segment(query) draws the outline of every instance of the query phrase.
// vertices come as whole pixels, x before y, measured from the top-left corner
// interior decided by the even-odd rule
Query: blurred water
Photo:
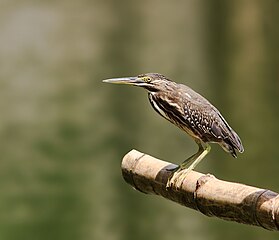
[[[279,112],[278,108],[279,86],[279,32],[277,24],[279,17],[279,2],[274,0],[260,1],[255,0],[239,1],[148,1],[132,2],[127,0],[117,1],[17,1],[4,0],[0,4],[0,144],[1,148],[0,175],[0,239],[168,239],[172,238],[195,239],[232,239],[243,237],[250,239],[278,239],[278,234],[257,228],[205,217],[198,213],[157,197],[147,196],[133,190],[122,180],[120,165],[122,156],[131,149],[135,148],[160,158],[178,163],[196,150],[195,144],[182,132],[157,115],[149,105],[146,94],[143,90],[124,86],[103,85],[100,80],[112,77],[131,76],[146,72],[160,72],[179,82],[187,84],[205,96],[218,107],[241,137],[246,151],[235,161],[217,146],[213,146],[212,152],[197,170],[204,172],[209,172],[222,179],[239,182],[279,191],[278,174],[278,163],[279,153],[277,146]]]

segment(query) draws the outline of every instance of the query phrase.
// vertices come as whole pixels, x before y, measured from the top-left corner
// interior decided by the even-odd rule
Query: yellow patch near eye
[[[142,80],[146,82],[150,82],[151,80],[151,78],[149,77],[142,77]]]

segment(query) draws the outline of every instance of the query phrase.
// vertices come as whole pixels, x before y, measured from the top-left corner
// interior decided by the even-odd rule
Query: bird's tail
[[[222,147],[225,148],[226,151],[230,152],[232,156],[236,158],[237,157],[236,150],[241,153],[244,152],[244,148],[241,141],[239,137],[233,129],[230,129],[230,133],[231,133],[228,137],[224,139],[224,142]]]
[[[236,132],[231,128],[222,116],[221,117],[222,119],[225,124],[226,127],[222,128],[223,136],[225,136],[221,144],[222,148],[226,151],[231,153],[232,156],[236,158],[237,157],[236,150],[241,153],[244,152],[244,148],[240,139]]]

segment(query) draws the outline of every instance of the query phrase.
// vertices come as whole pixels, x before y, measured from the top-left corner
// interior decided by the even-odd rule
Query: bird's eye
[[[142,79],[144,80],[142,81],[149,82],[151,81],[151,78],[149,77],[143,77]]]

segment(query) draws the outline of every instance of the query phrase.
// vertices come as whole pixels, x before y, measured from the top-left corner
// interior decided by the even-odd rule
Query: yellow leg
[[[193,155],[187,159],[176,169],[174,169],[174,171],[170,178],[168,179],[167,186],[165,187],[169,188],[172,186],[176,186],[177,188],[181,187],[186,176],[189,172],[195,168],[198,164],[209,152],[211,148],[209,144],[203,142],[198,140],[196,140],[197,144],[198,144],[199,148],[198,152]],[[187,165],[190,164],[190,165],[187,169]]]

